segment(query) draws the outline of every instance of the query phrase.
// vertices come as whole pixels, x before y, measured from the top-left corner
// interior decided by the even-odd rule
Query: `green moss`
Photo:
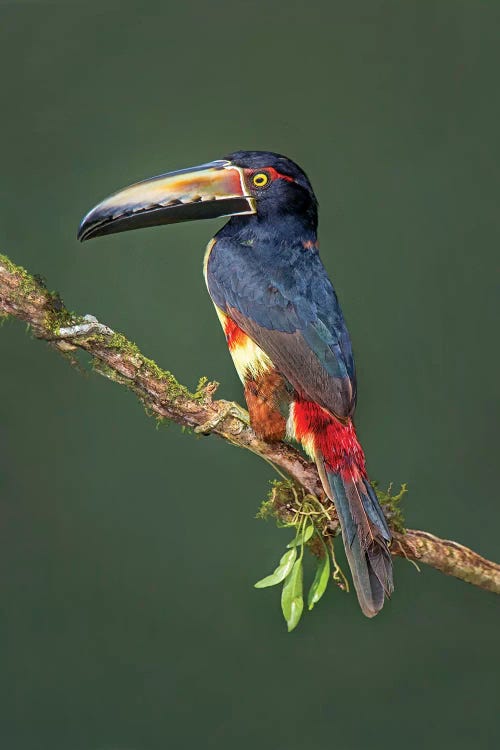
[[[401,533],[405,533],[405,522],[401,506],[401,501],[408,491],[406,483],[401,484],[400,491],[396,494],[392,494],[392,482],[386,491],[380,489],[375,482],[373,483],[378,499],[386,512],[387,510],[391,526],[397,531]]]
[[[154,416],[156,423],[156,428],[157,432],[161,428],[167,428],[171,425],[171,421],[165,417],[159,416],[158,414],[154,414]]]
[[[202,392],[208,382],[208,378],[206,376],[202,376],[199,380],[196,389],[195,393],[197,394]]]
[[[148,358],[143,355],[135,343],[130,341],[123,334],[115,333],[110,337],[99,335],[91,336],[90,339],[99,343],[109,349],[117,350],[125,356],[136,358],[140,361],[140,367],[146,369],[149,375],[154,378],[161,381],[165,381],[168,385],[169,394],[175,397],[193,398],[196,394],[191,394],[187,388],[179,383],[175,377],[169,372],[159,367],[153,360]]]
[[[292,506],[295,500],[294,491],[294,486],[292,480],[272,480],[271,487],[267,499],[263,501],[256,515],[257,519],[267,520],[272,518],[282,523],[291,512],[287,509]]]
[[[261,505],[256,515],[257,518],[266,520],[271,518],[275,520],[279,527],[291,527],[300,528],[306,516],[313,524],[321,534],[325,533],[329,520],[325,510],[318,498],[310,494],[290,480],[276,480],[272,482],[272,486],[267,498]]]
[[[207,397],[207,385],[211,385],[210,393],[212,397],[219,386],[219,382],[215,381],[210,381],[206,376],[202,376],[199,380],[195,392],[191,395],[195,399],[202,399]]]
[[[139,368],[146,370],[148,375],[156,380],[165,382],[168,388],[169,394],[172,398],[180,397],[188,399],[198,397],[197,394],[192,394],[185,386],[181,385],[173,375],[168,371],[162,369],[151,359],[144,356],[136,344],[128,339],[122,334],[114,332],[111,336],[106,336],[102,334],[92,334],[88,336],[87,340],[100,345],[104,348],[114,350],[126,357],[135,359]],[[110,372],[104,373],[108,378],[117,380],[116,373],[114,378]],[[95,368],[101,371],[101,365],[96,365]],[[81,322],[81,319],[73,322]],[[107,367],[108,371],[112,368]]]
[[[0,254],[0,264],[4,266],[10,274],[11,273],[15,274],[21,271],[27,272],[21,267],[16,265],[4,254]]]
[[[24,268],[13,263],[7,256],[0,254],[0,265],[4,266],[10,274],[15,275],[19,282],[21,291],[24,295],[28,295],[39,292],[44,289],[37,280],[27,272]]]
[[[99,374],[115,382],[122,382],[122,377],[112,368],[101,360],[95,357],[92,357],[91,362],[92,369]]]
[[[297,525],[303,515],[310,515],[313,522],[319,528],[324,528],[326,518],[323,507],[317,498],[307,494],[303,489],[298,487],[290,480],[284,481],[274,481],[267,499],[262,503],[256,516],[259,520],[273,518],[279,526],[286,525]],[[392,485],[385,491],[378,488],[374,482],[376,494],[388,517],[391,525],[397,531],[405,533],[405,522],[400,503],[407,492],[407,484],[402,484],[398,493],[392,493]]]
[[[50,333],[57,334],[60,327],[74,321],[75,316],[65,308],[63,301],[58,293],[47,289],[46,282],[41,276],[29,274],[24,268],[13,263],[7,256],[0,254],[0,264],[11,274],[16,277],[19,284],[19,295],[27,299],[34,294],[44,296],[47,306],[47,311],[45,319],[45,323]]]
[[[116,349],[130,356],[141,356],[140,351],[136,344],[128,340],[123,334],[118,333],[114,333],[111,337],[100,336],[100,337],[105,344],[107,348]]]
[[[202,376],[199,380],[193,395],[194,398],[199,399],[203,398],[206,395],[205,390],[207,383],[209,382],[207,376]],[[219,383],[216,384],[216,388]]]
[[[63,307],[61,308],[57,302],[55,309],[53,308],[51,303],[53,294],[55,299],[60,300],[59,296],[53,293],[49,293],[49,309],[45,317],[45,324],[51,334],[55,337],[59,336],[60,328],[70,325],[74,325],[82,322],[83,318],[74,314]]]

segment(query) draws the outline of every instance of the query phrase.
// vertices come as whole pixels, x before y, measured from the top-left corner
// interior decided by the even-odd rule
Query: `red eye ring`
[[[275,168],[269,167],[267,171],[271,180],[280,179],[281,179],[292,183],[296,181],[291,177],[282,173],[278,172]]]
[[[292,183],[296,181],[288,175],[278,172],[274,167],[266,167],[260,170],[246,170],[252,185],[251,186],[260,190],[268,188],[273,181],[280,179]]]

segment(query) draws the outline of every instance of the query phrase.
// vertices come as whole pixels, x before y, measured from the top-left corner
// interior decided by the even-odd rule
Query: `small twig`
[[[338,521],[333,504],[325,497],[315,465],[305,459],[298,450],[283,442],[268,444],[259,439],[248,425],[246,414],[240,406],[223,400],[212,400],[218,384],[202,382],[194,394],[177,382],[172,374],[163,370],[141,353],[135,344],[100,323],[92,316],[78,317],[71,314],[64,306],[59,296],[48,291],[40,280],[32,276],[0,254],[0,315],[12,316],[29,323],[35,337],[51,342],[62,351],[79,348],[89,353],[97,365],[96,371],[133,391],[151,413],[161,419],[166,418],[192,429],[207,429],[233,444],[251,451],[287,474],[305,494],[313,496],[324,509],[330,534],[338,531]],[[455,542],[440,539],[427,532],[407,529],[404,534],[393,528],[394,539],[392,553],[430,566],[487,590],[500,594],[500,565],[483,558],[471,550]]]

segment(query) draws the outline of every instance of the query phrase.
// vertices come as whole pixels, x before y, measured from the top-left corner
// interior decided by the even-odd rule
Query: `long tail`
[[[390,596],[394,589],[391,555],[389,549],[391,535],[375,493],[366,475],[364,453],[358,441],[352,419],[342,422],[316,403],[298,398],[291,406],[288,426],[289,434],[301,443],[306,451],[315,459],[325,492],[335,504],[338,513],[345,548],[360,606],[364,614],[369,617],[375,616],[383,606],[385,598]]]
[[[392,594],[394,587],[391,555],[388,546],[391,539],[391,534],[374,490],[369,481],[356,465],[349,471],[333,472],[325,463],[323,455],[317,451],[316,459],[325,490],[335,504],[340,522],[344,545],[360,606],[366,617],[373,617],[382,609],[385,598]]]

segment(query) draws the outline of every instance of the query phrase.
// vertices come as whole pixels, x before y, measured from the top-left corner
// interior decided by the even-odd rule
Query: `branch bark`
[[[334,506],[324,494],[315,466],[304,458],[300,452],[287,443],[268,444],[258,438],[241,416],[246,413],[235,404],[213,398],[218,384],[202,381],[194,394],[178,383],[174,376],[143,355],[135,345],[123,336],[69,312],[58,295],[48,290],[41,279],[32,275],[0,254],[0,315],[15,317],[29,324],[35,337],[46,341],[63,353],[80,348],[90,354],[96,371],[134,392],[149,412],[159,419],[168,419],[199,432],[210,431],[232,444],[251,451],[272,464],[289,476],[304,495],[312,495],[321,503],[328,517],[328,529],[333,535],[339,528]],[[399,528],[394,515],[389,507],[383,506],[395,536],[391,550],[393,555],[424,563],[441,571],[489,591],[500,593],[500,565],[455,542],[441,539],[425,531]]]

